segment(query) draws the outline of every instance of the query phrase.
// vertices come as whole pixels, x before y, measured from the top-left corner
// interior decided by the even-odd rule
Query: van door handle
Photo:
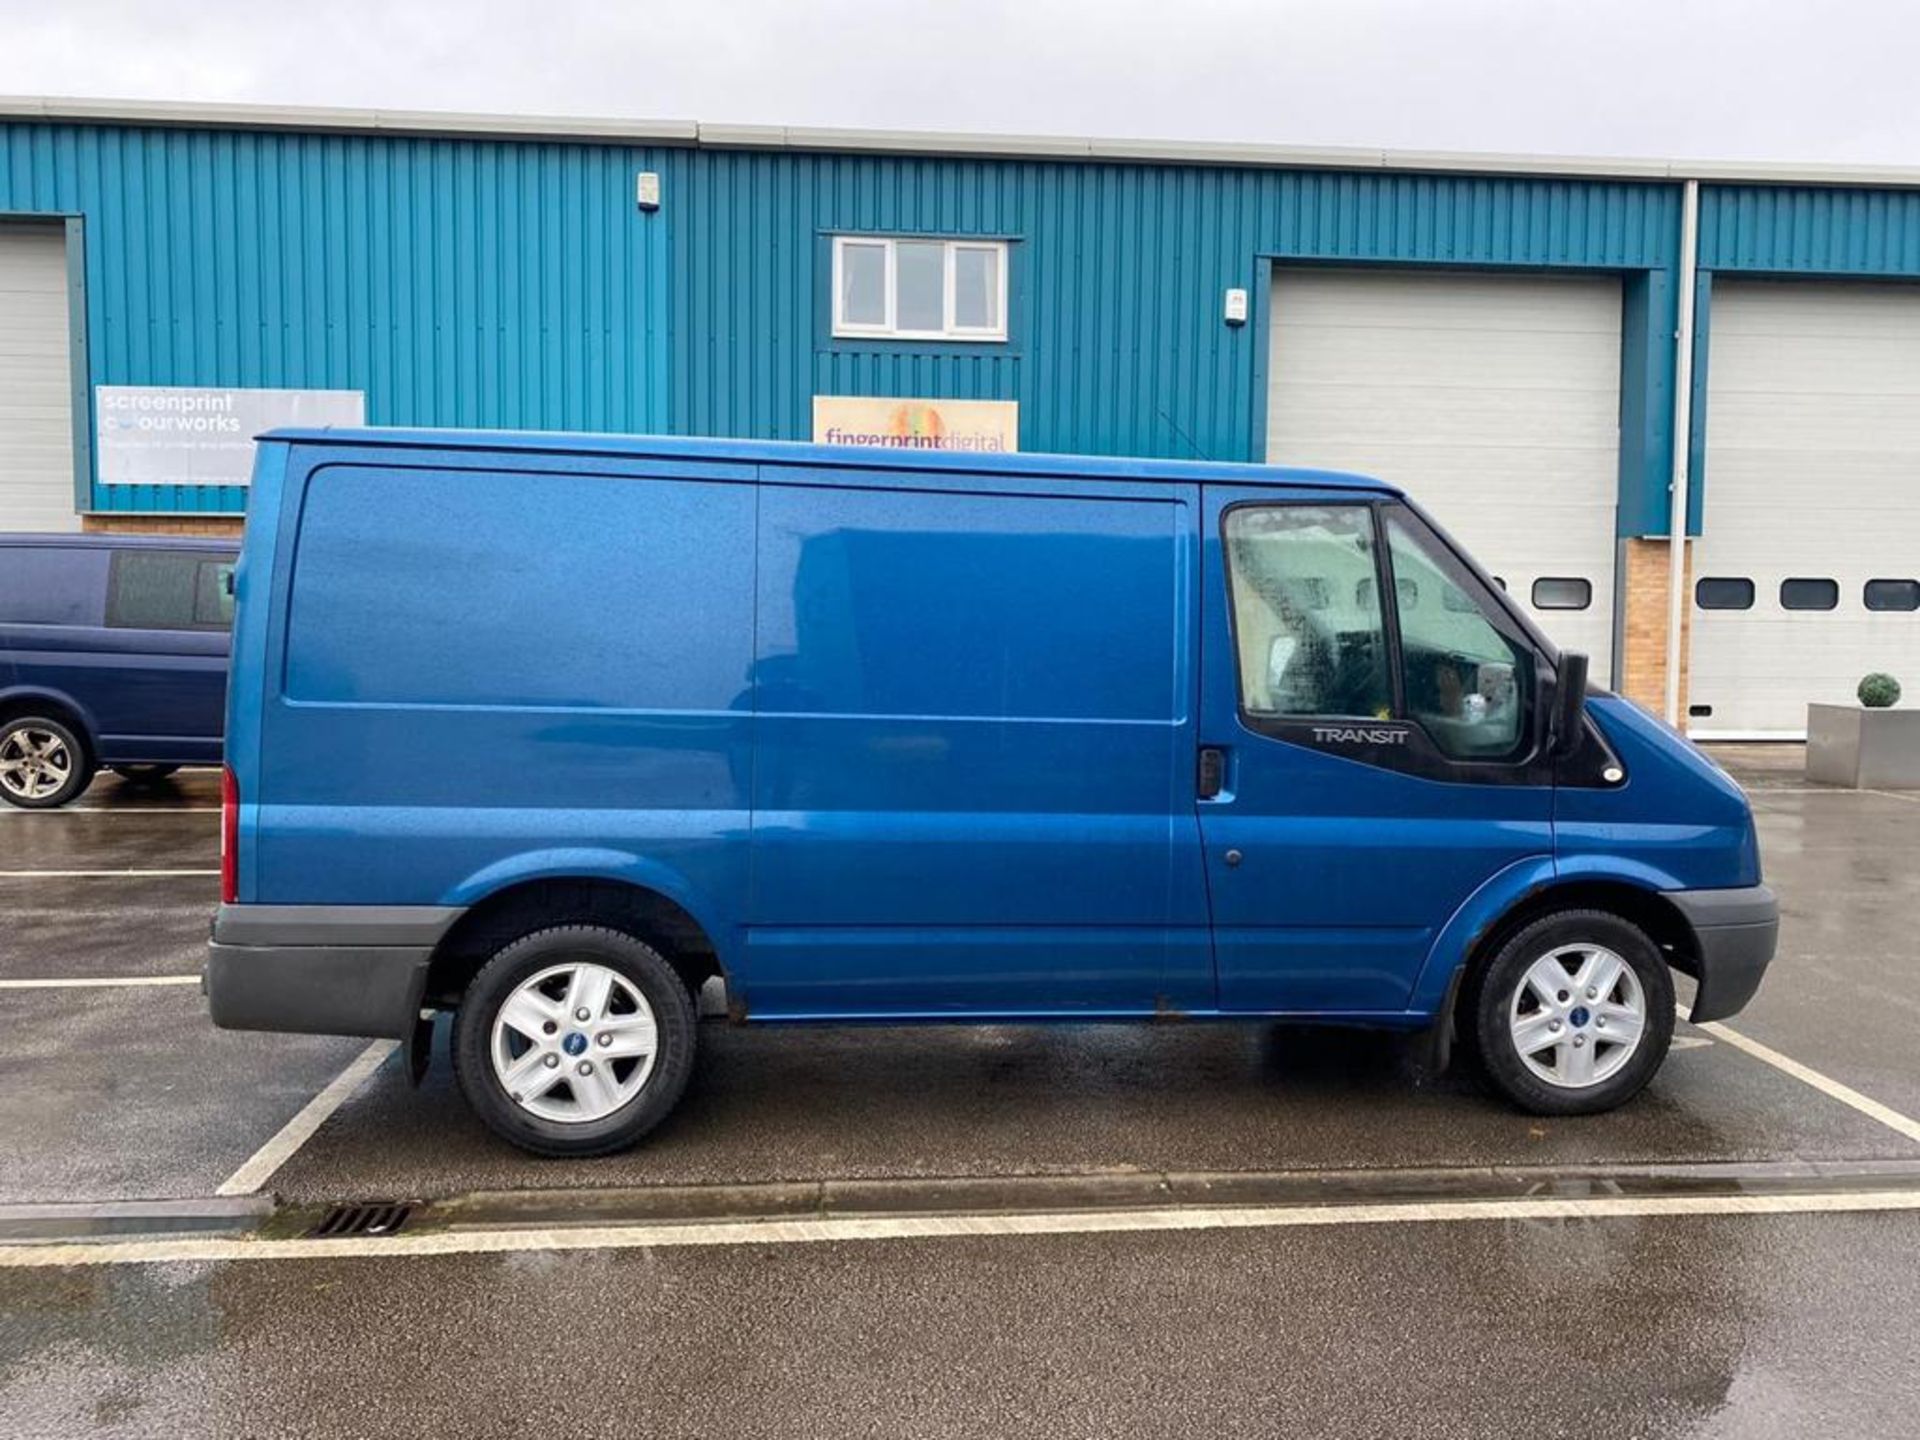
[[[1200,800],[1214,800],[1223,792],[1226,766],[1226,751],[1219,747],[1204,747],[1199,750],[1198,757],[1196,790]]]

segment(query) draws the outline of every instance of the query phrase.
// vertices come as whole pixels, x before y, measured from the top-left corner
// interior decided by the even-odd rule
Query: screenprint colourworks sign
[[[1009,453],[1018,451],[1018,401],[815,396],[813,400],[813,439],[816,443],[848,447],[963,452]]]
[[[362,426],[365,422],[365,396],[359,391],[230,387],[99,386],[96,390],[98,474],[104,484],[202,485],[245,486],[251,482],[256,434],[283,426]]]

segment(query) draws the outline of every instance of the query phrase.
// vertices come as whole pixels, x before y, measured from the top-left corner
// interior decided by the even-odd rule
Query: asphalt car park
[[[1920,1105],[1911,940],[1920,905],[1908,868],[1920,795],[1819,790],[1801,784],[1791,749],[1729,754],[1749,789],[1783,915],[1780,954],[1754,1005],[1726,1025],[1688,1026],[1650,1089],[1612,1114],[1552,1121],[1511,1111],[1407,1038],[1272,1026],[740,1028],[708,1022],[687,1103],[636,1151],[606,1160],[542,1162],[494,1140],[460,1103],[441,1037],[419,1090],[380,1044],[212,1030],[196,982],[217,881],[216,784],[203,772],[148,791],[106,779],[73,811],[0,814],[0,1004],[10,1042],[0,1053],[0,1228],[43,1241],[62,1218],[228,1202],[235,1225],[373,1200],[412,1201],[433,1225],[275,1264],[179,1245],[56,1256],[25,1242],[0,1247],[0,1431],[146,1433],[448,1429],[478,1401],[505,1406],[543,1363],[525,1338],[586,1307],[571,1363],[622,1376],[621,1404],[677,1433],[1111,1433],[1117,1428],[1278,1431],[1493,1433],[1488,1416],[1534,1373],[1629,1434],[1699,1421],[1705,1434],[1882,1433],[1911,1403],[1919,1222],[1900,1196],[1920,1191]],[[751,1236],[656,1244],[634,1221],[766,1220]],[[590,1434],[613,1430],[603,1397],[561,1386],[537,1413]],[[1459,1225],[1449,1198],[1499,1195],[1568,1203]],[[463,1359],[425,1372],[400,1335],[451,1337]],[[477,1241],[475,1214],[515,1219]],[[804,1229],[843,1212],[866,1229]],[[1301,1185],[1327,1202],[1303,1219]],[[1028,1212],[1072,1212],[1049,1230]]]

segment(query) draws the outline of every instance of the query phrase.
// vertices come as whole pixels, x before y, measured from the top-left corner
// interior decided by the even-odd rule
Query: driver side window
[[[1399,515],[1388,511],[1385,528],[1397,595],[1404,699],[1408,717],[1419,722],[1442,754],[1457,760],[1496,761],[1514,756],[1528,736],[1525,718],[1532,701],[1533,668],[1530,648],[1508,636],[1485,615],[1467,571],[1434,541],[1409,529]]]
[[[1374,577],[1376,566],[1372,513],[1360,505],[1246,506],[1227,511],[1224,525],[1242,703],[1249,716],[1387,718],[1393,712],[1385,628]]]

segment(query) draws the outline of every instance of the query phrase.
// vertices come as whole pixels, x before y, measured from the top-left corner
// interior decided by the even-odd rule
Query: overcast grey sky
[[[1302,0],[634,0],[622,4],[553,0],[0,0],[0,93],[469,110],[737,122],[1697,158],[1920,164],[1920,5],[1913,0]]]

